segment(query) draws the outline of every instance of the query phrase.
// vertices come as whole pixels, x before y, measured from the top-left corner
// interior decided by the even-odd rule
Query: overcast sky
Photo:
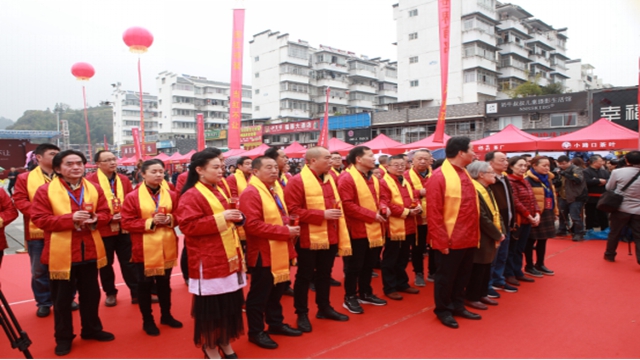
[[[137,91],[136,55],[129,52],[122,40],[122,33],[130,26],[144,26],[153,33],[155,40],[148,53],[142,55],[143,91],[157,94],[155,76],[165,70],[228,82],[230,77],[230,51],[233,1],[215,0],[146,1],[142,0],[78,1],[66,0],[0,0],[0,115],[16,121],[25,110],[53,108],[56,102],[68,103],[74,108],[82,108],[82,84],[69,73],[73,63],[83,61],[91,63],[96,68],[96,76],[86,84],[88,103],[92,106],[110,98],[112,83],[121,82],[124,89]],[[316,47],[321,44],[354,52],[359,55],[397,60],[395,47],[391,44],[396,41],[396,29],[391,6],[401,0],[246,0],[244,83],[251,84],[248,42],[253,35],[268,29],[290,34],[290,40],[304,39]],[[595,66],[595,74],[615,86],[638,85],[638,61],[640,54],[640,0],[514,0],[513,2],[555,28],[568,27],[568,56],[573,59],[578,58]]]

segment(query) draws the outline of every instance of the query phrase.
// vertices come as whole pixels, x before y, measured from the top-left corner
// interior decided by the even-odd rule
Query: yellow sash
[[[72,238],[73,230],[65,230],[67,231],[52,232],[50,237],[49,266],[50,279],[55,280],[69,280],[72,261]],[[59,216],[66,215],[71,213],[71,200],[68,194],[68,190],[62,183],[61,178],[55,178],[48,187],[48,196],[54,215]],[[91,233],[96,250],[97,266],[99,269],[107,264],[106,252],[99,231],[93,229]],[[97,208],[99,197],[97,190],[92,183],[83,178],[82,180],[84,189],[84,203],[93,203]]]
[[[284,174],[286,173],[282,173],[280,176],[280,180],[286,185],[288,184],[288,179],[286,175]]]
[[[111,190],[110,181],[107,177],[102,171],[103,170],[97,169],[97,175],[101,189],[103,190],[106,199],[112,214],[113,214],[113,199],[116,197]],[[122,205],[124,202],[124,192],[122,182],[118,175],[115,173],[115,181],[117,197]]]
[[[221,182],[225,188],[226,190],[225,196],[226,195],[230,196],[231,195],[231,191],[229,186],[226,180],[227,179],[221,178]]]
[[[235,172],[235,176],[237,187],[238,192],[238,196],[246,189],[247,185],[247,181],[245,175],[243,171],[239,169],[238,168]]]
[[[443,213],[445,225],[449,238],[451,238],[455,225],[458,219],[458,216],[461,203],[462,192],[461,187],[461,180],[453,166],[448,159],[443,162],[442,170],[445,180],[444,209],[444,213]],[[469,179],[472,180],[467,171],[463,169],[464,172]],[[476,202],[479,214],[479,205],[477,200]]]
[[[377,168],[379,168],[382,175],[383,176],[387,174],[388,173],[386,169],[383,165],[379,165],[379,167]]]
[[[419,190],[424,188],[421,175],[420,176],[416,170],[412,167],[409,171],[409,178],[414,189]],[[420,224],[426,224],[427,203],[426,196],[421,198],[421,204],[423,211],[421,215],[422,223]],[[433,174],[430,168],[427,177],[428,178]]]
[[[478,192],[482,197],[489,208],[492,214],[493,218],[493,222],[497,229],[502,232],[501,219],[498,206],[495,199],[493,195],[489,193],[487,189],[481,184],[478,181],[474,180],[473,181],[474,186]]]
[[[39,187],[51,181],[48,177],[44,175],[44,174],[39,166],[30,171],[27,177],[27,189],[29,200],[31,203]],[[28,226],[29,226],[29,233],[30,239],[44,239],[44,231],[36,227],[30,219]]]
[[[391,216],[389,218],[389,236],[391,241],[401,241],[406,239],[405,219],[401,217]],[[404,210],[407,215],[409,210],[404,207],[404,200],[395,180],[393,179],[391,175],[387,173],[384,178],[391,192],[392,196],[391,202],[406,209]],[[413,200],[413,195],[411,187],[406,180],[403,183],[403,187],[407,188],[407,190],[412,200]]]
[[[340,176],[340,172],[338,171],[333,167],[331,167],[331,170],[336,176]]]
[[[165,226],[156,226],[152,232],[145,232],[143,235],[143,249],[145,276],[156,276],[165,274],[165,270],[175,266],[178,251],[176,238],[172,228]],[[150,229],[153,217],[156,212],[156,205],[152,197],[144,183],[138,187],[139,203],[141,218],[146,220],[147,225],[145,229]],[[158,207],[165,207],[167,214],[171,214],[173,207],[172,200],[168,189],[164,187],[164,181],[159,190],[159,194],[160,198]]]
[[[351,166],[345,170],[353,179],[356,187],[359,203],[360,206],[375,212],[378,212],[378,206],[380,194],[379,181],[375,176],[372,176],[376,193],[376,197],[375,199],[361,173],[357,170],[355,166]],[[379,247],[384,246],[384,241],[382,228],[382,224],[376,222],[371,223],[365,223],[365,226],[370,248]]]
[[[220,232],[220,234],[225,251],[229,264],[229,271],[233,273],[238,271],[242,268],[239,266],[243,263],[243,258],[238,236],[233,223],[234,222],[226,221],[226,230]],[[222,215],[225,209],[216,196],[204,185],[200,182],[196,182],[195,188],[204,196],[211,208],[214,215]],[[228,198],[223,194],[222,192],[223,197]]]
[[[271,266],[271,270],[274,280],[274,284],[290,281],[289,262],[288,241],[269,240]],[[284,225],[280,211],[274,197],[264,183],[255,176],[252,176],[248,183],[257,189],[260,195],[262,204],[264,221],[269,224],[280,226]],[[286,214],[286,205],[283,192],[281,186],[275,186],[274,188],[284,208]]]
[[[166,180],[162,180],[161,186],[163,189],[170,190],[170,187]]]
[[[316,177],[309,168],[305,165],[301,172],[301,177],[303,182],[306,205],[308,209],[326,211],[325,198],[321,187]],[[310,242],[310,250],[329,249],[329,244],[326,218],[321,225],[308,224],[309,228]],[[338,219],[338,234],[339,238],[338,245],[338,252],[340,256],[348,256],[352,254],[350,239],[344,215]],[[324,178],[324,182],[330,182],[336,200],[341,201],[334,181],[332,175],[326,174]]]

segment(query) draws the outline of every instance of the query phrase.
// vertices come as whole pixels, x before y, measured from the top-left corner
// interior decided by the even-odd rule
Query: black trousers
[[[280,300],[289,282],[278,283],[274,285],[274,279],[271,271],[271,267],[263,267],[260,254],[255,267],[251,267],[250,286],[246,301],[246,313],[249,330],[248,331],[248,336],[254,336],[263,331],[265,322],[270,327],[278,327],[283,325],[284,318],[282,307]]]
[[[190,280],[189,279],[188,268],[188,262],[187,249],[186,244],[182,244],[184,245],[182,251],[180,261],[180,266],[182,274],[183,279],[186,281]]]
[[[544,262],[546,250],[547,239],[535,239],[530,236],[527,240],[525,249],[525,253],[526,267],[540,266],[544,266]],[[534,264],[533,257],[533,250],[534,244],[536,249],[536,260]]]
[[[406,270],[409,261],[411,244],[415,244],[416,234],[406,235],[406,239],[402,241],[393,241],[388,238],[386,239],[382,257],[381,268],[382,272],[383,290],[385,294],[387,294],[409,288],[409,279]]]
[[[373,267],[374,257],[380,254],[377,250],[369,247],[369,241],[366,237],[362,239],[351,239],[352,255],[348,261],[348,267],[345,276],[344,284],[346,297],[354,296],[358,293],[361,297],[367,294],[372,294],[371,277]]]
[[[335,256],[338,250],[338,245],[331,245],[329,249],[323,250],[312,250],[299,247],[299,242],[297,242],[296,249],[298,256],[298,266],[294,286],[294,305],[296,314],[308,314],[309,310],[308,305],[309,284],[313,281],[316,289],[316,304],[319,310],[323,310],[331,308],[329,297],[330,297],[330,288],[331,272],[334,264]]]
[[[624,227],[627,226],[631,229],[636,248],[636,257],[639,264],[640,264],[640,215],[631,214],[619,211],[611,213],[610,222],[610,231],[607,242],[605,256],[612,258],[616,257],[619,239]]]
[[[597,202],[592,202],[594,203],[586,202],[585,209],[586,219],[585,221],[587,230],[592,229],[595,227],[599,227],[603,230],[609,227],[609,218],[608,213],[601,211],[597,209]]]
[[[486,297],[488,294],[488,289],[489,283],[491,276],[491,263],[487,264],[481,264],[473,263],[471,275],[466,289],[465,298],[470,301],[479,301],[481,297]]]
[[[143,322],[153,322],[154,320],[152,313],[152,305],[151,295],[156,289],[161,312],[161,319],[166,319],[171,318],[171,289],[170,284],[172,269],[165,269],[165,274],[157,276],[146,276],[144,272],[144,263],[134,263],[135,273],[138,283],[138,292],[139,308],[143,318]]]
[[[98,312],[100,297],[100,290],[98,280],[98,270],[95,262],[88,262],[71,266],[70,280],[50,280],[52,301],[53,303],[55,337],[56,341],[65,340],[72,340],[75,336],[73,329],[73,321],[72,317],[71,304],[74,298],[76,287],[79,297],[79,301],[81,324],[81,335],[90,336],[103,330]]]
[[[424,274],[424,254],[426,250],[427,229],[427,225],[417,225],[417,245],[415,240],[410,244],[411,250],[411,260],[413,268],[414,273],[420,273]]]
[[[435,304],[435,308],[434,312],[438,317],[442,317],[450,315],[455,311],[464,309],[464,291],[469,282],[472,270],[475,248],[467,248],[465,249],[450,249],[447,255],[443,254],[438,250],[435,255],[438,266],[435,276],[434,294]]]
[[[115,274],[113,269],[114,255],[117,255],[122,275],[125,282],[130,291],[131,298],[138,298],[138,285],[135,273],[135,267],[130,261],[132,255],[130,234],[120,234],[115,236],[104,237],[103,241],[106,253],[108,264],[99,270],[100,278],[103,290],[107,296],[112,295],[116,295],[118,291],[115,286]]]

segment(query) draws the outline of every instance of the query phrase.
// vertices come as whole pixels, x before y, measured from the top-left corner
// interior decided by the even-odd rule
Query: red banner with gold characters
[[[229,149],[240,149],[240,131],[242,115],[242,75],[243,53],[244,23],[244,9],[233,9],[233,25],[232,48],[231,75],[230,92],[229,115],[228,144]]]
[[[205,138],[204,121],[203,114],[198,112],[197,117],[197,150],[200,151],[204,150],[206,145]]]
[[[137,127],[133,127],[131,131],[132,131],[132,135],[134,142],[134,146],[136,158],[137,160],[141,159],[143,155],[142,150],[140,139],[140,135],[139,130]]]
[[[438,142],[443,143],[444,138],[447,98],[448,73],[450,40],[450,22],[451,0],[438,0],[439,31],[440,39],[440,54],[441,76],[441,95],[442,99],[434,138],[434,142]]]

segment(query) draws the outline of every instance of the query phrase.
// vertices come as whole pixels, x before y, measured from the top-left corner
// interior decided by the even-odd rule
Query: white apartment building
[[[192,76],[165,71],[158,74],[156,78],[158,93],[158,120],[159,130],[161,134],[171,133],[182,138],[195,138],[196,132],[196,117],[198,113],[203,113],[205,122],[205,129],[224,129],[228,128],[229,106],[229,95],[230,83],[209,80],[204,77]],[[242,119],[251,119],[251,87],[243,84],[242,101]]]
[[[396,63],[376,58],[371,60],[365,56],[358,57],[355,53],[321,45],[317,48],[312,48],[306,40],[290,40],[289,35],[267,30],[253,36],[250,42],[250,51],[252,62],[253,114],[254,118],[271,118],[273,122],[281,122],[294,121],[323,116],[326,99],[326,89],[330,86],[329,115],[353,114],[387,109],[386,104],[397,101],[397,70]]]
[[[130,130],[134,127],[140,128],[140,102],[139,92],[124,90],[120,89],[120,82],[114,85],[115,89],[112,95],[111,105],[113,106],[113,125],[114,145],[117,146],[133,143],[133,138]],[[155,141],[160,128],[158,113],[158,97],[143,92],[143,104],[145,128],[145,141]]]
[[[567,68],[567,73],[570,78],[566,83],[566,92],[578,92],[587,90],[607,88],[611,88],[613,85],[603,83],[603,80],[596,75],[594,75],[594,71],[595,67],[587,63],[583,63],[581,59],[575,59],[566,62]]]
[[[449,67],[447,104],[468,103],[491,100],[507,96],[500,91],[510,89],[527,80],[539,78],[539,85],[547,85],[552,82],[564,82],[568,77],[566,73],[566,29],[556,29],[537,19],[531,19],[532,15],[516,5],[499,3],[495,0],[462,0],[451,2]],[[438,0],[401,0],[392,7],[397,26],[398,76],[398,98],[400,102],[419,100],[432,101],[432,106],[439,106],[441,95]]]

